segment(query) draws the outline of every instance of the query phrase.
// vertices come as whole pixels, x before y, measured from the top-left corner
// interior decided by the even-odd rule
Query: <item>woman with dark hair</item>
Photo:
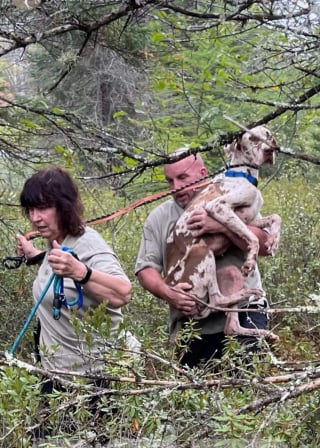
[[[39,347],[42,367],[49,370],[72,371],[88,374],[99,371],[102,366],[101,355],[101,341],[93,336],[93,343],[88,346],[85,337],[76,333],[72,324],[72,316],[83,317],[88,309],[97,308],[100,304],[105,303],[109,322],[111,335],[114,334],[122,321],[121,307],[129,302],[131,289],[130,281],[124,273],[116,256],[100,234],[90,227],[86,226],[83,220],[83,207],[76,184],[66,170],[56,167],[39,170],[26,181],[20,196],[20,201],[22,209],[36,231],[48,241],[48,248],[33,285],[33,293],[35,301],[40,297],[52,273],[63,279],[63,292],[65,299],[57,315],[53,316],[53,303],[56,298],[54,288],[49,288],[38,308],[37,313],[41,326]],[[23,235],[17,235],[17,252],[27,258],[35,256],[39,251]],[[71,304],[80,293],[83,298],[83,305],[78,309],[80,303]]]

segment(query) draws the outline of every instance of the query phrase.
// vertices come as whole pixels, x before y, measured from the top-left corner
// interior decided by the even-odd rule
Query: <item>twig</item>
[[[304,306],[281,308],[251,308],[247,307],[241,308],[231,308],[215,306],[200,299],[196,296],[188,292],[183,291],[183,293],[191,298],[198,303],[211,310],[214,312],[244,312],[253,311],[259,313],[277,314],[284,313],[300,313],[313,314],[320,313],[320,307],[316,306]],[[172,290],[181,293],[181,290],[171,287]]]

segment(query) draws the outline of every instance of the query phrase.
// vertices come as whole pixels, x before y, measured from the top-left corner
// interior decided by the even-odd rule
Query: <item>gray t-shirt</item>
[[[166,256],[166,241],[177,220],[184,210],[172,199],[166,201],[151,211],[145,222],[139,251],[136,262],[135,271],[136,274],[143,269],[149,267],[153,267],[164,276],[166,275],[166,268],[165,264]],[[206,319],[199,320],[199,329],[202,334],[213,334],[223,332],[225,321],[225,314],[220,312],[210,314]],[[216,266],[217,270],[223,266],[234,265],[240,268],[245,260],[245,254],[235,246],[231,246],[224,255],[216,258]],[[169,332],[172,337],[180,328],[182,324],[187,318],[174,308],[170,306],[169,323]],[[245,288],[262,288],[260,273],[257,267],[255,271],[245,279]]]
[[[48,290],[37,311],[41,326],[40,340],[41,362],[45,369],[74,370],[82,372],[94,371],[101,367],[100,363],[96,362],[95,358],[98,357],[102,342],[93,334],[93,340],[89,347],[86,342],[85,335],[81,331],[77,335],[71,322],[73,310],[69,310],[63,305],[61,309],[61,316],[59,320],[53,319],[53,284]],[[116,256],[112,250],[100,235],[92,228],[86,227],[84,234],[78,237],[67,236],[62,244],[74,251],[80,260],[91,268],[102,272],[129,280],[124,273]],[[33,294],[35,302],[39,298],[48,282],[52,272],[46,254],[33,285]],[[110,319],[111,335],[115,332],[122,320],[121,308],[113,308],[107,304],[106,309],[106,321]],[[77,311],[77,305],[73,307],[76,312],[77,317],[83,318],[88,308],[97,308],[100,303],[83,291],[83,306]],[[64,278],[64,290],[67,301],[73,300],[77,293],[73,280],[68,278]]]

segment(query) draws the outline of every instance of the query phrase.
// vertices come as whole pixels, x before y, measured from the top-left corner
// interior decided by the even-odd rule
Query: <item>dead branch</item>
[[[260,411],[272,403],[282,403],[291,399],[296,398],[300,396],[305,393],[309,393],[314,391],[320,388],[320,378],[315,379],[317,380],[310,381],[305,384],[297,386],[293,385],[288,388],[284,390],[280,390],[275,392],[269,396],[253,402],[243,407],[236,412],[236,414],[241,414],[251,412],[253,411],[258,412]]]

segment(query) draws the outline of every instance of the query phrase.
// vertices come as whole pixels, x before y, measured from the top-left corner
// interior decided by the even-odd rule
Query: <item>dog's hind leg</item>
[[[252,328],[246,328],[241,326],[239,322],[239,316],[238,311],[231,311],[226,313],[226,321],[224,329],[224,335],[235,336],[264,337],[267,341],[272,342],[278,341],[279,337],[271,331],[266,329]]]
[[[232,309],[238,305],[234,305],[230,307],[230,312],[226,312],[226,321],[224,329],[224,333],[228,335],[254,336],[255,337],[263,336],[268,340],[272,341],[278,339],[278,337],[268,330],[255,328],[245,328],[240,325],[238,311],[232,311]],[[239,294],[239,290],[243,289],[244,283],[243,277],[239,269],[235,266],[225,266],[217,271],[218,275],[217,277],[220,290],[222,291],[224,295],[229,297],[235,294]],[[264,297],[264,292],[259,289],[259,295]]]

